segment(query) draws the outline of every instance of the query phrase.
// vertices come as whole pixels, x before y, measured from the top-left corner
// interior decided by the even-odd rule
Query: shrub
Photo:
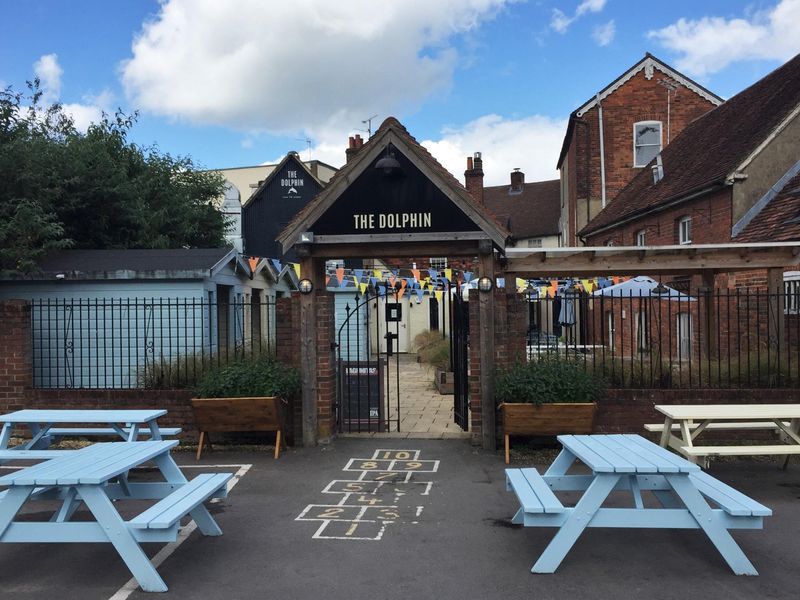
[[[562,357],[546,355],[527,363],[517,363],[509,369],[498,371],[495,377],[494,393],[496,401],[512,403],[531,403],[537,405],[560,402],[570,403],[593,402],[599,399],[605,393],[605,380],[586,372],[581,363]]]
[[[414,340],[417,347],[418,356],[421,362],[432,365],[433,367],[445,370],[450,370],[450,341],[448,337],[443,338],[440,332],[427,330],[417,335]]]
[[[255,357],[234,362],[208,370],[197,386],[196,393],[198,397],[212,398],[262,396],[279,396],[285,399],[296,397],[300,389],[300,380],[298,371],[279,362],[271,357]]]

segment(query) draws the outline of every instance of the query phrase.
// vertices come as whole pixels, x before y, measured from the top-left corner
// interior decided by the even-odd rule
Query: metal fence
[[[527,357],[529,361],[556,357],[577,362],[588,372],[605,379],[610,387],[633,388],[730,388],[797,387],[800,383],[800,282],[787,282],[783,293],[769,293],[765,290],[693,290],[688,288],[658,293],[631,293],[600,295],[568,290],[554,297],[541,298],[533,294],[524,294],[528,309]]]
[[[177,299],[165,298],[146,299],[132,298],[108,299],[49,299],[32,301],[31,322],[33,386],[40,388],[166,388],[190,386],[209,367],[257,353],[273,353],[275,349],[275,305],[273,300],[262,299],[209,302],[198,298]]]

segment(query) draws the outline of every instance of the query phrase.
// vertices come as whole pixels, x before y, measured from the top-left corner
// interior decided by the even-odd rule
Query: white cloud
[[[690,74],[701,77],[720,71],[732,63],[743,60],[757,60],[762,59],[786,61],[800,51],[800,35],[797,28],[800,23],[800,0],[781,0],[772,8],[754,13],[745,18],[704,17],[696,20],[681,19],[666,27],[648,32],[648,38],[656,40],[670,50],[679,54],[676,67]]]
[[[501,185],[509,182],[509,174],[512,168],[519,167],[525,174],[528,182],[558,178],[556,164],[567,123],[567,119],[554,119],[544,116],[536,115],[515,119],[507,119],[495,114],[489,114],[467,123],[461,127],[445,129],[438,140],[428,140],[421,142],[441,164],[463,183],[463,173],[466,168],[466,158],[477,151],[482,153],[485,185]]]
[[[82,98],[83,102],[73,103],[61,103],[63,112],[71,116],[77,129],[81,131],[86,131],[90,124],[101,120],[103,111],[109,113],[114,99],[113,94],[107,89],[97,95],[86,94]],[[51,53],[40,57],[33,65],[35,74],[40,80],[43,101],[47,104],[60,102],[62,83],[63,70],[58,61],[58,55]]]
[[[54,53],[41,56],[34,64],[34,73],[40,80],[44,102],[54,102],[60,97],[61,91],[61,79],[63,71],[58,62],[58,56]]]
[[[572,17],[567,16],[562,10],[556,8],[552,10],[551,21],[551,28],[562,34],[566,33],[570,25],[578,19],[588,13],[598,13],[604,9],[607,0],[584,0],[577,7]]]
[[[132,57],[121,64],[121,80],[134,106],[156,114],[200,124],[215,124],[244,130],[286,134],[306,130],[316,138],[319,129],[348,129],[373,113],[390,114],[414,109],[428,97],[449,87],[459,58],[452,44],[453,37],[475,30],[511,0],[410,0],[375,4],[374,0],[356,0],[332,3],[327,0],[298,0],[287,3],[241,0],[233,11],[229,3],[212,0],[164,0],[157,17],[146,23],[132,44]]]
[[[615,36],[616,30],[614,20],[610,20],[608,23],[594,27],[592,33],[593,38],[598,45],[602,47],[606,46],[612,42]]]

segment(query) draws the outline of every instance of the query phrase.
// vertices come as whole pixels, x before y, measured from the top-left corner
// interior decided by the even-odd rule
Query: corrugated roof
[[[508,227],[515,239],[555,235],[559,235],[560,201],[560,179],[537,182],[525,183],[521,192],[514,193],[509,185],[484,187],[484,204],[496,219]]]
[[[606,208],[578,233],[582,236],[597,232],[621,221],[640,216],[710,187],[723,184],[734,172],[800,104],[800,54],[748,88],[689,124],[661,153],[664,170],[664,178],[654,185],[650,166],[643,168]]]

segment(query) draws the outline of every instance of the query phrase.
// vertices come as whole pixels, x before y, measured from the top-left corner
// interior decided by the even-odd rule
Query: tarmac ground
[[[757,577],[736,577],[700,530],[586,529],[554,575],[531,574],[530,568],[556,531],[511,525],[510,519],[518,507],[514,494],[506,491],[502,455],[475,449],[466,440],[340,439],[329,445],[312,448],[290,448],[276,461],[269,452],[218,451],[206,453],[198,464],[190,452],[174,453],[190,478],[193,473],[227,471],[240,475],[228,498],[209,505],[225,535],[205,538],[196,530],[178,544],[145,544],[147,553],[162,562],[157,569],[169,587],[168,597],[192,599],[429,599],[444,600],[492,598],[533,600],[591,598],[720,599],[797,598],[800,581],[800,465],[792,464],[783,472],[776,461],[735,460],[712,465],[711,474],[773,509],[762,530],[736,530],[731,533],[761,574]],[[79,598],[89,600],[153,598],[140,591],[111,544],[0,544],[0,589],[4,598],[23,599]],[[39,502],[25,518],[45,518],[47,506]],[[614,494],[613,505],[629,506],[629,495]],[[121,511],[136,514],[142,507],[129,503]],[[132,479],[153,477],[151,470],[132,474]],[[577,498],[568,493],[561,498],[568,504]],[[75,519],[89,517],[80,510]]]

